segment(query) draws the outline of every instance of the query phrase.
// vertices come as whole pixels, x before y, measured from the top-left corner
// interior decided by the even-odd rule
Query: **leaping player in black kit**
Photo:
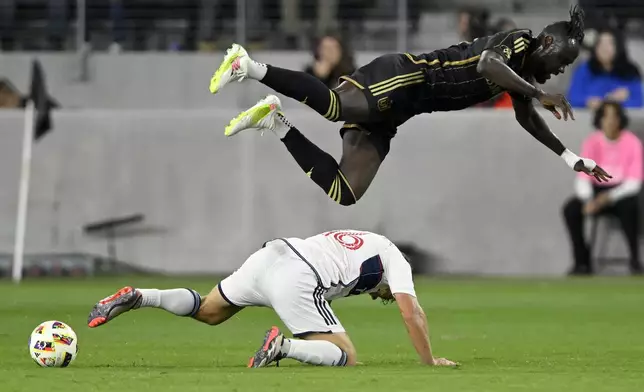
[[[341,77],[342,83],[331,91],[319,80],[308,74],[259,63],[252,60],[242,46],[234,44],[211,79],[210,90],[214,95],[228,82],[254,79],[289,97],[300,101],[331,121],[344,121],[340,131],[343,141],[343,153],[339,165],[333,157],[316,146],[288,122],[281,111],[279,99],[272,94],[232,120],[225,130],[227,137],[247,129],[271,130],[279,137],[307,175],[335,201],[342,205],[353,205],[366,191],[387,154],[398,127],[412,117],[421,113],[460,110],[488,100],[505,91],[510,93],[518,123],[541,143],[563,158],[569,167],[604,181],[611,177],[592,160],[579,157],[565,147],[534,108],[532,100],[536,99],[558,119],[574,119],[571,106],[563,95],[546,93],[533,84],[544,84],[551,76],[560,74],[577,58],[584,35],[583,11],[576,7],[570,10],[570,21],[560,21],[549,25],[535,38],[530,30],[517,29],[477,39],[425,54],[387,54],[358,69],[353,75]]]

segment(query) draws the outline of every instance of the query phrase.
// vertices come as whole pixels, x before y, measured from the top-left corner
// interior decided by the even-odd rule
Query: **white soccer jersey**
[[[411,267],[397,247],[388,239],[381,235],[365,231],[347,230],[335,230],[304,239],[294,238],[285,238],[294,247],[311,266],[318,276],[321,284],[327,289],[324,297],[329,300],[348,296],[377,291],[380,287],[388,285],[393,293],[404,293],[415,296]]]

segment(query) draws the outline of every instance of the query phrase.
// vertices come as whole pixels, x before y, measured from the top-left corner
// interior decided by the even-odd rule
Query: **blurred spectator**
[[[638,198],[643,178],[644,162],[641,142],[636,135],[625,129],[629,121],[620,103],[607,101],[603,103],[595,113],[594,126],[598,130],[587,137],[583,144],[581,156],[594,160],[614,177],[607,183],[599,183],[592,177],[579,173],[575,182],[575,196],[564,205],[563,213],[572,244],[574,260],[574,266],[570,274],[592,274],[589,246],[584,237],[584,221],[586,216],[594,216],[602,214],[614,215],[620,222],[627,240],[630,254],[630,266],[632,273],[637,274],[643,272],[639,259],[639,211]]]
[[[53,50],[63,50],[65,47],[65,43],[67,36],[68,22],[70,6],[67,0],[49,0],[48,5],[48,49]]]
[[[0,50],[13,50],[15,43],[15,29],[16,19],[15,15],[16,11],[16,7],[15,0],[0,0]]]
[[[330,88],[335,88],[338,84],[338,80],[340,76],[352,74],[355,70],[355,66],[352,53],[351,54],[339,37],[332,35],[326,35],[318,40],[314,48],[314,57],[315,61],[304,70],[306,72],[316,77],[326,84]]]
[[[68,26],[67,19],[70,8],[67,0],[50,0],[42,2],[35,2],[27,3],[15,0],[0,0],[0,50],[38,49],[57,50],[63,50],[66,38]],[[33,32],[29,30],[31,23],[38,20],[46,21],[44,41],[34,37]]]
[[[517,28],[517,26],[514,21],[508,18],[503,17],[498,20],[497,21],[492,28],[492,33],[496,33],[506,31],[512,30]]]
[[[596,110],[604,99],[610,99],[621,103],[626,107],[642,107],[642,81],[639,69],[628,57],[624,43],[617,35],[609,31],[602,31],[599,35],[590,59],[575,69],[569,90],[568,97],[573,107],[588,107]]]
[[[188,50],[196,50],[197,46],[198,15],[201,10],[197,0],[185,0],[181,2],[166,1],[134,0],[123,1],[121,6],[121,0],[111,0],[110,17],[117,18],[122,21],[124,14],[126,19],[134,20],[133,27],[134,50],[146,50],[150,48],[150,38],[159,32],[159,25],[169,21],[182,21],[186,22],[185,34],[181,42],[175,42],[171,39],[159,41],[153,49]]]
[[[628,24],[629,20],[644,19],[644,9],[640,0],[578,0],[579,6],[586,12],[585,24],[587,28],[595,29],[608,27],[623,31]]]
[[[487,36],[489,32],[488,19],[489,21],[489,13],[486,9],[472,8],[464,8],[459,11],[457,17],[457,28],[461,41],[466,41],[470,42],[479,37]]]

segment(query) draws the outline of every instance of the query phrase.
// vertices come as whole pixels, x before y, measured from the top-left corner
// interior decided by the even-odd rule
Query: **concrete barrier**
[[[93,54],[88,61],[88,80],[80,82],[80,59],[73,53],[40,54],[28,53],[9,53],[0,55],[0,76],[10,78],[22,92],[28,91],[31,59],[36,57],[40,59],[47,74],[48,84],[53,95],[67,108],[136,109],[170,108],[175,109],[207,109],[238,108],[250,106],[271,91],[260,83],[252,82],[227,86],[224,94],[214,96],[209,93],[209,82],[213,72],[223,58],[223,52],[209,54],[180,54],[156,53],[112,55],[106,54]],[[254,59],[265,63],[301,71],[311,59],[310,52],[275,52],[253,52]],[[564,92],[568,84],[566,75],[552,81],[545,87],[551,91]],[[383,53],[376,52],[361,52],[356,55],[356,64],[364,65]],[[296,107],[297,103],[285,99],[286,106]]]
[[[144,213],[152,232],[119,240],[119,257],[138,266],[171,273],[228,272],[240,265],[248,255],[266,240],[279,236],[306,236],[337,228],[371,229],[387,235],[393,240],[405,240],[438,254],[441,259],[436,268],[440,272],[519,275],[532,274],[555,275],[563,273],[569,265],[568,243],[559,213],[562,202],[572,193],[573,172],[558,158],[519,127],[510,112],[476,110],[419,116],[403,126],[392,143],[392,149],[366,196],[357,205],[347,208],[334,204],[305,176],[276,137],[249,133],[228,139],[223,136],[223,127],[236,111],[84,111],[65,110],[55,113],[55,131],[35,145],[27,241],[27,252],[82,252],[105,253],[105,242],[83,235],[82,226],[88,222],[133,213]],[[22,112],[0,112],[0,130],[2,134],[0,176],[0,251],[12,251],[17,189]],[[309,109],[287,111],[291,121],[320,146],[338,157],[340,150],[339,125],[329,123]],[[547,119],[561,139],[576,152],[583,137],[589,133],[590,114],[579,112],[575,123]],[[633,114],[635,124],[644,124],[644,113]]]

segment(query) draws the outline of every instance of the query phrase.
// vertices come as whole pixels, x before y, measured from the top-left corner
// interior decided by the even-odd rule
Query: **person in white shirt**
[[[367,293],[374,299],[396,302],[413,344],[423,363],[440,366],[456,366],[455,361],[434,357],[431,348],[426,317],[416,298],[411,268],[405,257],[392,242],[383,236],[365,231],[340,230],[323,233],[306,239],[292,238],[281,238],[267,242],[262,248],[250,256],[238,270],[223,280],[205,298],[192,289],[157,290],[126,287],[97,303],[89,314],[88,325],[93,328],[104,324],[127,311],[144,307],[156,307],[180,316],[189,316],[210,325],[219,325],[246,307],[259,306],[272,308],[295,337],[287,339],[275,325],[267,332],[261,347],[249,361],[248,367],[263,367],[285,358],[291,358],[308,364],[334,366],[351,366],[356,364],[356,351],[347,333],[329,305],[330,301],[348,296]]]

